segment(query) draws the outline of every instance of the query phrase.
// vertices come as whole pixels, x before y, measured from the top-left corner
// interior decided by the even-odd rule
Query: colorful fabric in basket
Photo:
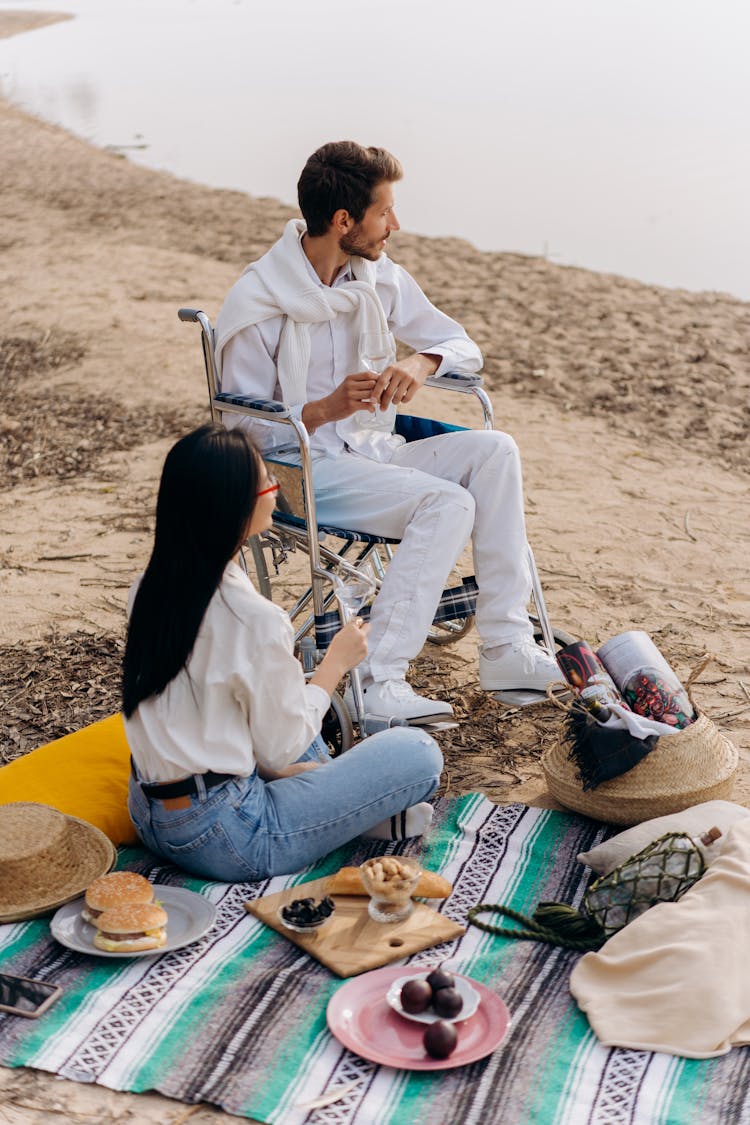
[[[340,850],[301,876],[235,886],[191,880],[139,849],[123,852],[120,863],[148,874],[155,882],[186,886],[207,896],[219,908],[215,929],[190,947],[151,958],[112,961],[70,952],[53,940],[43,920],[0,928],[0,963],[5,970],[57,980],[65,988],[61,1000],[36,1022],[0,1016],[0,1064],[37,1067],[73,1079],[131,1091],[155,1090],[188,1103],[205,1101],[258,1121],[287,1125],[376,1122],[380,1125],[421,1125],[473,1121],[504,1125],[563,1122],[573,1125],[697,1125],[750,1119],[750,1055],[744,1048],[708,1062],[600,1046],[567,990],[577,954],[530,942],[508,942],[471,927],[460,940],[411,956],[408,964],[428,966],[447,958],[455,969],[484,983],[504,999],[513,1016],[509,1036],[491,1056],[468,1066],[435,1072],[409,1072],[376,1066],[344,1049],[326,1028],[327,1000],[344,984],[297,947],[245,912],[242,902],[386,851],[382,842],[359,842]],[[437,802],[436,820],[422,860],[455,883],[443,912],[463,922],[469,907],[481,901],[504,902],[525,913],[542,898],[580,903],[587,876],[575,855],[594,846],[601,834],[594,823],[579,816],[516,805],[497,807],[478,794]],[[313,1113],[299,1107],[330,1088],[358,1082],[339,1102]],[[422,854],[419,841],[387,846],[393,853]]]

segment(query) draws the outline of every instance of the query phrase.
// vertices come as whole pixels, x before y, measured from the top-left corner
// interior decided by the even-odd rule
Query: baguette
[[[326,888],[326,893],[330,895],[367,895],[362,881],[359,866],[343,867],[329,878]],[[453,885],[437,873],[423,870],[413,894],[417,897],[439,899],[445,899],[450,895],[453,889]]]

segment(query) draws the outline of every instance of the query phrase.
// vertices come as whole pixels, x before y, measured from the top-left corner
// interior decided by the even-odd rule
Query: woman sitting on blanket
[[[131,591],[129,628],[124,661],[123,707],[133,766],[129,797],[130,815],[143,842],[159,855],[198,875],[224,881],[258,880],[298,870],[360,834],[391,839],[391,820],[406,829],[396,835],[420,835],[430,823],[433,808],[425,803],[437,788],[443,760],[432,738],[414,728],[393,728],[366,739],[337,759],[331,759],[320,736],[321,724],[339,680],[365,657],[367,625],[355,620],[339,630],[309,683],[293,653],[293,630],[287,614],[258,593],[235,559],[245,539],[270,527],[277,486],[245,432],[209,423],[178,441],[166,458],[159,490],[154,548],[147,569]]]

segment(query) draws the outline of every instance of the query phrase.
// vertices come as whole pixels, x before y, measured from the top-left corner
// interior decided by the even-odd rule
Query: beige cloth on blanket
[[[724,849],[704,876],[678,902],[657,904],[609,939],[599,951],[586,954],[571,973],[570,989],[581,1010],[585,1012],[596,1035],[604,1045],[665,1052],[692,1058],[709,1058],[727,1053],[731,1047],[750,1043],[750,818],[744,818],[730,827]]]

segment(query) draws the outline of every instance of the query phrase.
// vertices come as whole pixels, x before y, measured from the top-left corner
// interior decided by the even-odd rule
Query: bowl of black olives
[[[335,904],[331,898],[327,896],[318,902],[313,898],[296,899],[280,907],[278,912],[278,916],[281,922],[286,928],[298,932],[306,932],[316,930],[326,923],[335,910]]]
[[[439,967],[428,972],[402,976],[393,981],[386,996],[387,1003],[401,1015],[408,1019],[429,1025],[441,1021],[452,1023],[470,1018],[477,1010],[480,1000],[478,992],[474,989],[468,979]]]

